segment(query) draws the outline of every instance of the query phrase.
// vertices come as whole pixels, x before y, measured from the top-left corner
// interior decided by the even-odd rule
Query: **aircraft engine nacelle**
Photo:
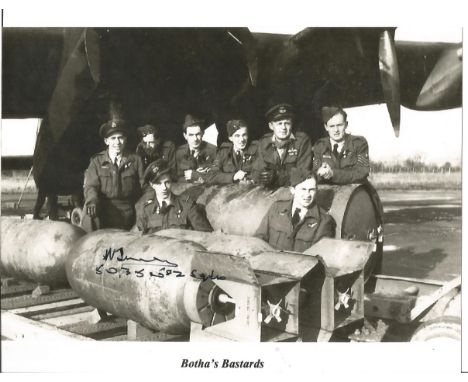
[[[1,248],[0,267],[3,274],[33,281],[51,286],[67,284],[65,269],[66,258],[74,243],[86,234],[84,230],[67,223],[52,221],[26,220],[12,217],[1,217]]]

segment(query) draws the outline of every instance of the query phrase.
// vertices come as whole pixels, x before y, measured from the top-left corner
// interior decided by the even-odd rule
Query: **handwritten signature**
[[[107,248],[103,257],[103,261],[105,262],[113,260],[120,262],[126,261],[126,265],[132,265],[131,261],[138,263],[144,263],[148,266],[152,266],[150,271],[148,271],[144,268],[140,268],[140,264],[138,264],[138,268],[135,269],[121,264],[119,268],[114,266],[106,267],[104,262],[95,268],[96,274],[100,275],[105,273],[118,276],[120,278],[123,276],[136,276],[137,278],[141,278],[145,276],[158,278],[175,277],[187,277],[183,272],[172,268],[177,268],[178,264],[164,259],[160,259],[154,256],[150,259],[136,258],[124,255],[124,250],[122,247],[117,249]],[[215,274],[214,269],[209,273],[200,272],[194,268],[190,274],[191,277],[202,281],[202,282],[210,280],[225,280],[226,277]],[[158,270],[153,269],[156,266],[160,266]]]

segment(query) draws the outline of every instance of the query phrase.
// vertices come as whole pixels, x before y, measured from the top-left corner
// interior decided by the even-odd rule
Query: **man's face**
[[[186,133],[184,133],[184,137],[186,140],[188,144],[190,149],[198,149],[202,141],[203,133],[203,132],[200,126],[190,126],[186,128]]]
[[[238,129],[229,137],[229,139],[233,144],[234,150],[236,151],[240,150],[244,150],[247,144],[248,140],[248,132],[246,127],[242,127]]]
[[[288,118],[289,119],[284,119],[270,122],[269,125],[270,130],[272,130],[275,137],[279,140],[284,140],[289,139],[292,129],[292,119]]]
[[[156,138],[155,140],[154,134],[146,134],[145,136],[144,134],[142,141],[143,141],[146,148],[154,148],[156,144]]]
[[[344,140],[345,135],[345,131],[347,127],[347,122],[344,117],[341,113],[336,113],[333,117],[329,119],[325,125],[325,128],[329,135],[332,140],[336,142],[340,142]]]
[[[317,185],[314,178],[310,178],[300,183],[294,187],[290,187],[290,190],[294,197],[294,203],[299,206],[303,208],[308,208],[313,202],[315,198]]]
[[[151,187],[155,190],[156,196],[159,201],[163,201],[169,199],[171,194],[172,181],[169,175],[161,175],[163,176],[159,177],[155,183],[150,182]]]
[[[120,154],[123,150],[125,146],[127,140],[126,136],[121,133],[115,133],[104,139],[105,144],[108,146],[110,152],[114,154]]]

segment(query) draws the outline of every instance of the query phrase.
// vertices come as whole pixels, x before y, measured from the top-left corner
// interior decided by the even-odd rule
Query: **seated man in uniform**
[[[99,132],[108,148],[92,157],[88,168],[85,173],[84,188],[84,195],[85,199],[82,226],[88,232],[103,228],[114,228],[129,229],[135,224],[135,213],[134,204],[141,195],[141,184],[143,180],[143,166],[140,157],[125,150],[127,132],[123,120],[112,120],[102,125]]]
[[[313,169],[317,175],[319,182],[337,184],[361,183],[366,181],[370,169],[369,164],[368,143],[364,137],[346,134],[346,129],[348,125],[346,112],[339,107],[334,106],[330,107],[322,107],[322,117],[325,129],[329,136],[318,140],[315,144],[313,150],[314,154]]]
[[[315,176],[300,170],[293,169],[291,173],[291,185],[290,190],[293,196],[293,201],[276,201],[270,208],[254,235],[262,239],[278,250],[288,250],[302,252],[309,248],[323,237],[335,237],[335,221],[327,212],[318,206],[315,201],[317,186],[317,182]]]
[[[187,143],[182,145],[177,149],[176,154],[177,177],[178,181],[194,182],[199,183],[205,183],[210,175],[211,168],[216,157],[216,146],[203,141],[203,130],[205,127],[205,123],[202,119],[189,114],[185,118],[183,126],[183,134]]]
[[[312,146],[309,138],[305,133],[301,132],[292,133],[294,113],[292,106],[288,104],[278,104],[267,111],[266,116],[271,132],[264,135],[258,143],[258,151],[257,158],[253,167],[253,176],[255,181],[262,184],[273,188],[291,185],[290,175],[291,168],[299,168],[305,170],[309,170],[312,165]]]
[[[257,149],[257,141],[249,142],[249,133],[247,123],[242,120],[230,120],[226,124],[229,142],[226,142],[221,145],[216,158],[213,168],[214,173],[210,183],[217,184],[229,184],[239,182],[249,182],[252,169],[252,165],[256,157]]]
[[[168,164],[175,177],[176,173],[175,152],[175,146],[173,142],[169,141],[162,142],[162,141],[159,135],[159,130],[157,127],[148,124],[137,129],[141,135],[142,139],[140,143],[137,145],[136,154],[140,156],[142,160],[144,169],[148,168],[148,165],[158,159],[163,159],[168,162]]]
[[[153,190],[152,196],[146,193],[142,202],[142,209],[138,210],[137,223],[136,223],[138,230],[145,234],[154,232],[168,228],[174,228],[191,229],[201,231],[210,232],[214,230],[208,220],[203,206],[195,203],[189,196],[182,198],[172,193],[171,189],[172,183],[170,172],[171,170],[168,165],[164,160],[157,160],[149,165],[144,175],[145,183],[148,183]]]

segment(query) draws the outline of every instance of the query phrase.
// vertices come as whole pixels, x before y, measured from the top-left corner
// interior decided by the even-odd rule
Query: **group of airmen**
[[[313,147],[307,133],[294,130],[295,113],[291,105],[283,103],[272,107],[265,114],[270,131],[257,141],[250,141],[249,125],[241,119],[227,121],[226,129],[229,141],[221,144],[219,148],[203,140],[205,120],[193,115],[186,115],[183,126],[183,133],[186,143],[177,148],[172,142],[161,140],[159,131],[154,125],[146,125],[137,129],[142,137],[135,154],[126,150],[127,130],[124,121],[112,120],[100,126],[100,134],[108,148],[93,156],[85,174],[84,189],[85,200],[82,227],[88,231],[104,228],[136,229],[145,234],[168,228],[181,228],[208,232],[213,231],[203,206],[198,204],[188,196],[182,197],[173,193],[172,182],[187,182],[206,185],[241,183],[254,183],[268,188],[289,187],[293,196],[292,201],[275,201],[263,219],[255,235],[280,250],[303,251],[324,236],[335,237],[335,223],[332,217],[315,202],[318,183],[344,184],[365,182],[369,173],[368,145],[364,137],[347,134],[347,114],[342,108],[335,106],[326,106],[322,108],[323,125],[329,136],[318,140]]]

